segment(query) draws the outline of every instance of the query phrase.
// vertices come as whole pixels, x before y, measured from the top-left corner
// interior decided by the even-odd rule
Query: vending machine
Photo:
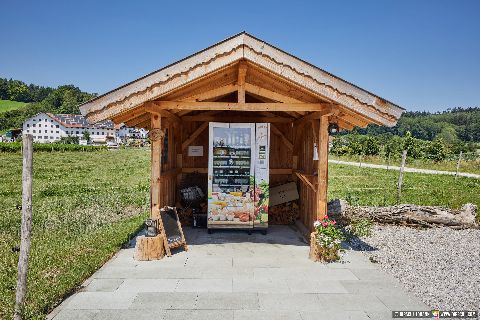
[[[225,228],[246,229],[250,231],[254,228],[262,228],[264,232],[268,226],[269,174],[269,123],[209,123],[209,154],[208,177],[208,220],[207,225],[209,232],[216,228]]]

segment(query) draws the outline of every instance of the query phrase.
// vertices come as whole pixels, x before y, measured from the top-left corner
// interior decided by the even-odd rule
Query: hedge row
[[[108,149],[104,146],[86,146],[74,144],[60,144],[56,143],[48,144],[34,143],[33,146],[34,151],[51,152],[55,152],[59,151],[61,152],[70,151],[89,152],[101,150],[105,150]],[[14,142],[10,143],[0,142],[0,152],[20,152],[23,145],[19,142]]]

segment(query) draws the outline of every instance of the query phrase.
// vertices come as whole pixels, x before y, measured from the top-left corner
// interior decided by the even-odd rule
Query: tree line
[[[25,120],[41,112],[45,112],[71,114],[80,114],[78,106],[83,103],[95,97],[97,95],[82,91],[73,85],[64,85],[57,88],[44,87],[33,85],[29,85],[17,80],[12,80],[0,79],[0,98],[3,99],[15,101],[27,102],[28,104],[21,108],[0,113],[0,131],[7,130],[13,128],[20,128]]]
[[[475,159],[479,156],[475,153],[479,145],[474,142],[468,142],[456,141],[454,144],[445,142],[440,136],[431,141],[428,140],[416,139],[409,131],[403,136],[394,135],[391,133],[384,133],[376,135],[368,134],[364,135],[356,133],[338,135],[334,138],[330,152],[337,155],[381,156],[385,158],[394,159],[399,158],[404,150],[407,150],[408,157],[412,159],[423,159],[437,161],[456,158],[460,152],[463,152],[465,157]]]
[[[419,139],[432,141],[440,137],[446,144],[455,144],[460,141],[467,142],[480,142],[480,107],[473,108],[456,108],[437,113],[423,112],[405,112],[398,121],[397,125],[391,128],[371,125],[363,129],[358,128],[353,130],[354,133],[376,136],[388,133],[398,136],[405,136],[407,132],[411,133],[412,137]]]

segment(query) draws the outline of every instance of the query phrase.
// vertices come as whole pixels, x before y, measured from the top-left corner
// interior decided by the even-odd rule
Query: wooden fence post
[[[21,232],[20,254],[18,264],[18,275],[16,293],[15,309],[14,320],[20,320],[23,318],[24,305],[26,293],[28,265],[28,261],[31,241],[32,217],[32,190],[33,154],[33,137],[29,134],[23,134],[23,162],[22,185],[22,209]]]
[[[459,156],[458,161],[456,167],[455,180],[457,180],[458,175],[461,161],[462,159],[463,152],[461,150]]]
[[[403,176],[406,159],[407,154],[407,150],[404,150],[402,154],[402,157],[400,170],[397,187],[398,194],[397,195],[397,203],[399,203],[401,198],[401,192],[403,180]]]

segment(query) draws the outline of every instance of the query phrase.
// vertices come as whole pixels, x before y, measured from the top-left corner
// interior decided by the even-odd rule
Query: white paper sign
[[[199,157],[203,156],[203,146],[189,146],[188,149],[188,156]]]

